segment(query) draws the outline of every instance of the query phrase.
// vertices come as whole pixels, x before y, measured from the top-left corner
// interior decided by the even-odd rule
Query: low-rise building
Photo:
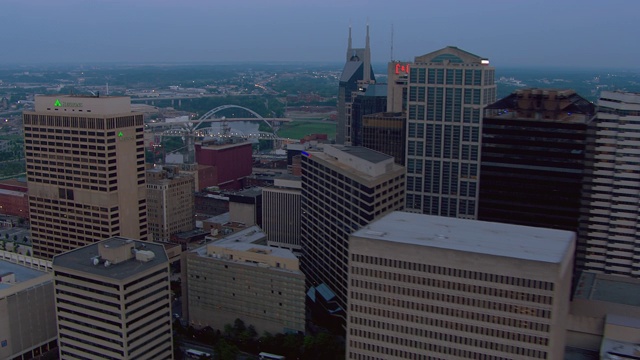
[[[54,295],[52,274],[44,271],[46,267],[31,266],[27,261],[44,262],[44,260],[28,258],[22,255],[0,251],[0,303],[0,359],[30,359],[41,355],[56,348],[57,331],[56,324]]]
[[[210,326],[215,329],[223,330],[226,324],[232,324],[238,317],[247,324],[253,325],[259,334],[265,331],[272,333],[302,333],[305,329],[305,277],[299,269],[299,261],[290,250],[255,244],[267,236],[256,227],[251,227],[209,244],[182,254],[183,316],[188,319],[189,324],[198,327]]]

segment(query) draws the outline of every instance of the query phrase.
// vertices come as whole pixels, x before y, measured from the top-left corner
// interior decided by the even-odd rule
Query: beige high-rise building
[[[163,245],[120,237],[114,237],[55,256],[53,260],[54,282],[59,347],[61,359],[154,359],[173,359],[171,304],[169,263]]]
[[[178,166],[159,166],[146,171],[147,185],[147,196],[148,226],[152,241],[169,242],[172,234],[188,231],[195,229],[195,180],[192,175],[181,173]]]
[[[37,96],[35,100],[35,111],[26,111],[23,115],[25,142],[25,151],[33,248],[34,255],[43,258],[50,258],[57,254],[113,236],[123,236],[143,240],[147,238],[147,220],[143,123],[143,114],[131,112],[130,97],[46,96]]]
[[[561,359],[564,355],[566,322],[569,305],[575,237],[574,232],[400,212],[393,212],[352,234],[349,246],[349,304],[346,354],[348,359],[423,359],[425,354],[438,359]]]

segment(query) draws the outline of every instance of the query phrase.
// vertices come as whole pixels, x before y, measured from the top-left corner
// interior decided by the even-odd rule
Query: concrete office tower
[[[181,174],[178,166],[158,166],[146,171],[147,185],[147,200],[149,231],[153,241],[164,242],[169,242],[173,234],[189,231],[195,229],[195,179],[191,174]]]
[[[253,325],[259,334],[267,331],[271,333],[305,333],[305,277],[299,269],[299,262],[295,255],[289,250],[254,244],[265,236],[256,225],[228,236],[213,243],[183,254],[182,262],[183,266],[182,279],[184,299],[183,303],[184,315],[192,326],[200,327],[210,326],[215,329],[223,330],[226,324],[233,324],[235,319],[240,318],[248,325]]]
[[[29,359],[37,357],[57,347],[57,335],[52,274],[24,265],[0,259],[0,359]],[[12,254],[14,259],[20,258],[24,261],[29,258]]]
[[[367,24],[365,48],[352,48],[351,27],[349,27],[349,32],[348,45],[346,57],[346,63],[340,78],[338,94],[338,108],[336,132],[336,143],[343,145],[346,139],[347,123],[347,104],[352,103],[352,93],[358,91],[359,87],[365,84],[375,83],[375,77],[371,65],[371,61],[369,31],[369,27]]]
[[[349,359],[379,358],[416,359],[428,354],[434,358],[505,359],[563,359],[566,320],[568,311],[575,237],[573,232],[399,212],[393,212],[356,232],[350,237],[349,260],[349,305],[346,354]]]
[[[301,253],[300,236],[301,202],[301,190],[302,184],[300,176],[284,175],[274,179],[274,186],[262,188],[262,209],[263,229],[267,234],[268,238],[267,245],[285,248],[297,253]]]
[[[598,111],[594,124],[593,147],[587,152],[587,158],[591,167],[586,175],[584,192],[585,198],[583,215],[581,219],[577,257],[577,269],[582,269],[637,278],[640,277],[640,223],[639,219],[640,189],[640,180],[638,176],[640,168],[640,93],[602,92],[598,104]]]
[[[486,107],[482,127],[482,142],[478,215],[479,220],[566,230],[577,232],[580,213],[587,141],[587,130],[595,115],[595,106],[571,90],[539,89],[522,89]],[[467,136],[475,136],[480,129],[474,128]],[[471,172],[471,177],[479,174]]]
[[[169,263],[163,245],[150,242],[143,242],[121,237],[114,237],[55,256],[53,262],[56,311],[60,357],[64,359],[173,359],[171,304],[171,296],[169,282]]]
[[[392,157],[366,148],[335,145],[325,145],[324,152],[310,151],[302,155],[302,199],[301,238],[302,253],[301,268],[307,277],[308,285],[315,287],[324,283],[336,296],[337,304],[342,310],[346,310],[347,289],[348,235],[377,218],[389,212],[402,209],[404,204],[404,167],[395,164]]]
[[[143,120],[143,114],[131,112],[130,97],[44,96],[37,96],[35,100],[35,111],[25,111],[23,115],[30,218],[33,243],[33,254],[37,257],[50,258],[59,253],[117,235],[138,239],[147,239],[147,220]]]
[[[406,210],[412,212],[462,218],[475,219],[477,215],[478,179],[483,108],[496,100],[495,70],[486,59],[454,47],[446,48],[415,58],[415,63],[410,64],[408,91],[407,137],[406,161],[407,173]]]

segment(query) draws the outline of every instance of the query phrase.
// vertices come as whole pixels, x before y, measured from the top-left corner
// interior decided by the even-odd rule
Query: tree
[[[216,345],[214,349],[218,360],[235,360],[239,352],[238,348],[234,345],[227,343],[224,339],[220,339]]]

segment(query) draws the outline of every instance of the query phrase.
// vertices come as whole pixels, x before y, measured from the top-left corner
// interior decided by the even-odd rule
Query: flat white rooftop
[[[567,253],[573,251],[574,233],[566,231],[470,220],[401,212],[397,211],[389,214],[356,231],[353,236],[393,242],[482,254],[536,261],[551,263],[561,263]]]

